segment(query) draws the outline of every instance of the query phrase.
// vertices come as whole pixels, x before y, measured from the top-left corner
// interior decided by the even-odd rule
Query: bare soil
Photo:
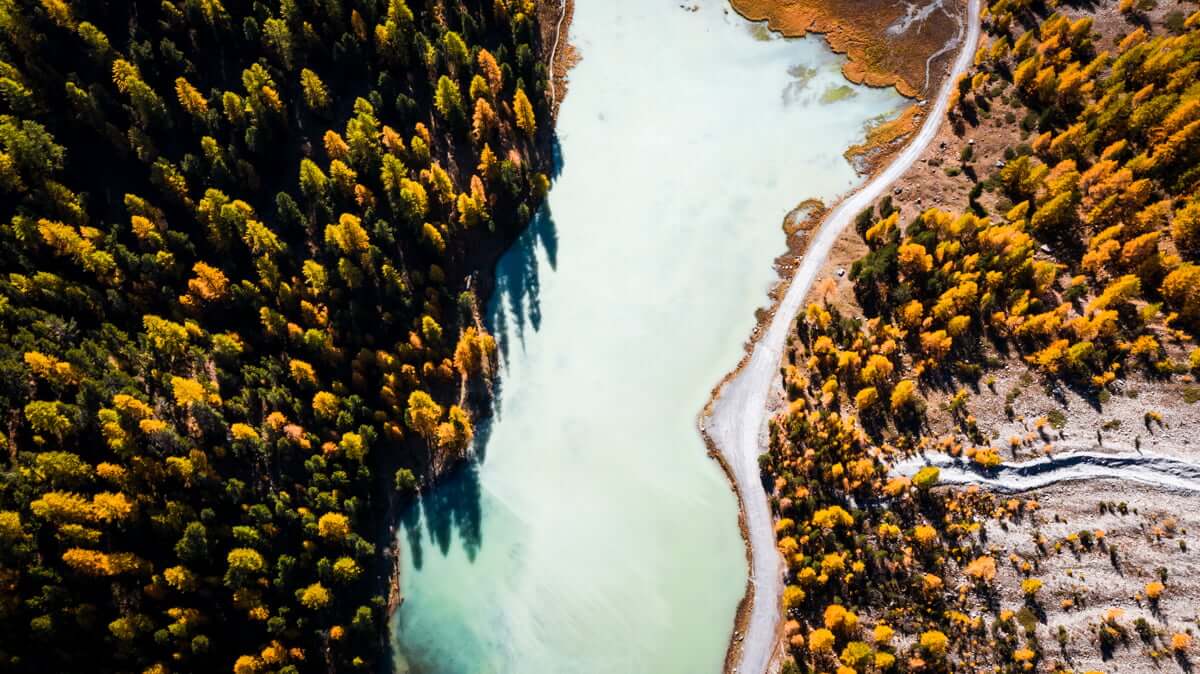
[[[1195,644],[1182,656],[1169,652],[1172,633],[1195,632],[1200,608],[1200,556],[1195,551],[1200,542],[1200,498],[1118,481],[1061,484],[1023,495],[1038,502],[1041,508],[1015,519],[988,523],[987,538],[997,562],[997,578],[992,584],[1000,610],[1010,610],[1033,629],[1046,661],[1059,661],[1075,671],[1128,672],[1189,672],[1190,660],[1200,653]],[[1115,607],[1123,613],[1114,622],[1127,633],[1106,656],[1101,648],[1098,627]],[[1025,578],[1039,578],[1044,584],[1035,601],[1027,602],[1020,586]],[[1146,584],[1160,580],[1165,570],[1165,590],[1157,602],[1145,597]],[[1144,641],[1134,623],[1140,618],[1145,619],[1150,639]],[[1066,631],[1065,645],[1060,647],[1059,626]],[[1090,532],[1092,540],[1088,545],[1083,531]],[[1045,540],[1040,548],[1036,542],[1039,535]],[[1028,561],[1029,571],[1021,568]]]

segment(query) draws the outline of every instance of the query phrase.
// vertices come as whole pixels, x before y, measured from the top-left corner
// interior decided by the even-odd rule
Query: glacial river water
[[[712,387],[738,360],[773,276],[771,260],[783,250],[782,217],[805,197],[833,198],[860,183],[841,153],[862,138],[866,121],[897,112],[904,102],[892,91],[849,86],[840,75],[840,60],[821,39],[784,40],[742,20],[721,0],[662,0],[577,0],[571,35],[584,60],[573,70],[558,124],[562,161],[544,210],[500,264],[487,318],[501,345],[502,371],[495,418],[479,429],[478,461],[434,489],[404,515],[400,530],[404,603],[393,621],[398,671],[416,674],[717,674],[748,574],[734,494],[696,432],[696,417]]]

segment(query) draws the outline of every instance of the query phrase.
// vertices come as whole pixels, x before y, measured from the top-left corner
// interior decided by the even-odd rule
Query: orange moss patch
[[[790,37],[801,37],[810,32],[824,34],[833,50],[849,57],[842,72],[851,82],[873,86],[895,86],[902,95],[916,97],[933,85],[938,73],[931,72],[926,83],[926,60],[956,35],[959,30],[958,22],[939,8],[922,20],[914,21],[903,31],[889,33],[889,27],[903,25],[908,9],[904,4],[893,0],[857,0],[853,2],[830,0],[730,0],[733,7],[750,21],[767,21],[770,28]],[[952,13],[961,13],[961,8],[957,0],[946,0],[946,9]]]
[[[868,174],[872,173],[884,164],[889,157],[919,128],[923,116],[918,105],[913,104],[906,107],[904,111],[894,119],[883,122],[870,128],[863,143],[851,146],[843,155],[860,173]]]

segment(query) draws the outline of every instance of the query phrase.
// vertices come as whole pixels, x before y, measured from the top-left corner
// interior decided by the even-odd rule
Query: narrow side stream
[[[734,495],[696,432],[695,419],[711,387],[737,360],[773,276],[771,261],[785,246],[779,223],[805,197],[833,198],[860,183],[840,153],[862,138],[866,120],[897,112],[904,101],[892,91],[848,86],[840,74],[841,60],[819,39],[783,40],[737,17],[723,0],[697,0],[695,12],[668,0],[578,0],[571,35],[583,55],[560,114],[561,171],[542,213],[501,262],[488,319],[502,346],[502,376],[495,419],[479,432],[479,458],[405,513],[401,535],[405,602],[394,620],[399,672],[450,674],[702,674],[719,672],[747,572]]]
[[[894,466],[893,473],[910,477],[926,466],[939,468],[939,482],[947,484],[978,484],[998,492],[1017,493],[1052,486],[1059,483],[1089,480],[1116,480],[1137,482],[1176,492],[1200,494],[1200,464],[1182,459],[1148,452],[1134,451],[1103,452],[1098,447],[1015,463],[1005,463],[987,469],[968,459],[952,457],[941,453],[930,453],[905,459]]]

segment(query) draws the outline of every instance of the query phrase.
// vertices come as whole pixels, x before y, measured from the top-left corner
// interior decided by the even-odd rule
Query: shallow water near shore
[[[449,674],[714,674],[720,671],[747,571],[734,494],[696,432],[696,416],[717,380],[736,364],[774,276],[771,260],[784,249],[782,217],[806,197],[832,199],[861,182],[840,154],[863,136],[864,121],[898,111],[904,100],[892,91],[853,87],[854,95],[822,104],[823,91],[843,84],[840,59],[819,39],[768,39],[719,0],[699,0],[696,12],[662,0],[577,0],[571,38],[582,54],[559,115],[560,170],[542,212],[500,263],[487,319],[501,346],[502,371],[494,420],[480,425],[477,462],[463,468],[404,513],[400,528],[404,603],[393,620],[398,672]]]

